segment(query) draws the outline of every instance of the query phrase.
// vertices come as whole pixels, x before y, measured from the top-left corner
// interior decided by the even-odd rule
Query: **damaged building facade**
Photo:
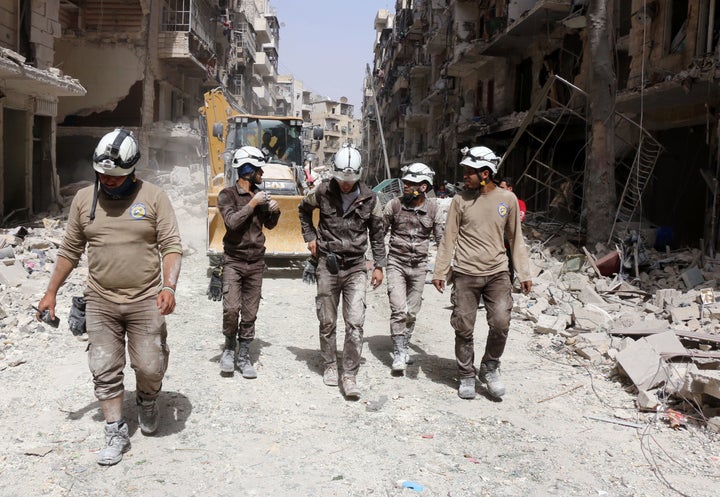
[[[54,66],[54,46],[60,34],[59,13],[59,0],[37,0],[31,1],[7,0],[0,3],[0,216],[4,224],[26,219],[34,212],[45,211],[60,198],[60,184],[56,169],[57,161],[55,150],[57,126],[58,104],[64,97],[77,98],[85,94],[85,89],[78,80],[66,76]]]
[[[438,171],[437,182],[462,183],[462,171],[457,167],[461,147],[483,144],[505,157],[499,175],[515,177],[518,196],[526,201],[529,210],[563,222],[580,223],[585,207],[583,198],[593,190],[583,185],[591,140],[589,97],[592,69],[588,0],[397,0],[394,13],[381,10],[375,18],[376,39],[373,68],[367,80],[363,107],[364,143],[370,165],[380,177],[384,168],[381,138],[383,134],[391,173],[397,176],[400,166],[423,160]],[[718,147],[718,34],[720,9],[715,0],[614,0],[606,3],[615,77],[615,173],[617,205],[613,206],[616,224],[642,220],[643,227],[664,228],[662,245],[701,247],[712,255],[716,251],[718,227],[717,183],[719,158]]]
[[[85,166],[98,137],[122,125],[138,135],[149,168],[158,168],[166,164],[196,162],[200,144],[196,120],[198,108],[203,106],[203,93],[218,86],[224,86],[235,100],[238,107],[248,112],[270,114],[276,110],[277,51],[279,36],[279,24],[268,0],[83,0],[63,0],[59,3],[62,34],[55,47],[55,62],[80,80],[88,90],[85,97],[61,103],[58,110],[58,155],[61,159],[59,170],[63,183],[92,178],[92,171]]]

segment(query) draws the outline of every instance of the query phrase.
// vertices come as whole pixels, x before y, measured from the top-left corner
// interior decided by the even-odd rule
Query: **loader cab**
[[[281,118],[244,115],[229,118],[226,141],[226,150],[224,154],[225,168],[225,185],[231,185],[237,180],[237,170],[230,165],[234,151],[243,146],[250,145],[261,149],[268,156],[268,164],[263,167],[264,171],[262,189],[277,195],[298,195],[300,190],[303,159],[301,137],[302,121],[294,118]]]

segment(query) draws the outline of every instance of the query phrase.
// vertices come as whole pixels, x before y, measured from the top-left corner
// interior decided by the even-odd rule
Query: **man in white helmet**
[[[173,312],[175,305],[175,291],[181,266],[182,247],[176,217],[167,195],[158,187],[138,179],[135,175],[135,165],[140,158],[138,143],[128,130],[117,129],[102,138],[94,151],[93,164],[96,174],[96,185],[79,190],[71,204],[66,230],[46,292],[38,304],[38,316],[47,309],[54,319],[57,293],[87,248],[88,278],[84,294],[89,366],[93,376],[95,394],[105,419],[105,435],[106,447],[98,452],[97,462],[102,465],[116,465],[130,447],[129,430],[123,414],[125,352],[126,346],[136,378],[136,402],[138,406],[138,424],[143,435],[153,434],[158,428],[159,414],[156,400],[160,392],[169,357],[165,316]]]
[[[220,361],[221,374],[233,375],[236,365],[244,378],[256,378],[257,374],[250,357],[249,348],[255,337],[255,323],[261,298],[262,278],[264,269],[265,239],[263,228],[273,229],[277,225],[280,215],[279,204],[257,186],[262,184],[263,166],[267,158],[260,149],[245,145],[236,151],[232,160],[232,167],[236,169],[238,177],[236,183],[218,192],[217,205],[225,224],[226,233],[223,239],[224,253],[222,274],[223,328],[225,342]]]
[[[337,347],[336,343],[337,309],[342,294],[342,309],[345,326],[345,337],[342,358],[342,386],[344,394],[348,399],[359,399],[360,393],[356,380],[361,358],[368,273],[365,256],[369,239],[374,267],[370,278],[373,289],[377,288],[383,280],[383,268],[386,264],[382,210],[376,194],[361,179],[361,157],[359,151],[350,146],[344,146],[335,154],[333,162],[333,178],[328,182],[321,183],[304,197],[299,207],[299,213],[303,236],[313,257],[317,260],[316,277],[317,286],[316,307],[319,324],[320,349],[324,365],[323,382],[329,386],[338,386]],[[319,209],[319,221],[316,228],[312,218],[314,209]]]
[[[403,195],[388,202],[384,210],[384,223],[386,231],[390,232],[387,274],[389,303],[391,308],[390,325],[390,332],[394,347],[393,360],[391,367],[393,373],[402,373],[410,362],[409,347],[417,316],[422,304],[422,296],[425,283],[428,253],[431,236],[438,244],[442,237],[443,231],[442,213],[435,199],[427,198],[427,194],[432,188],[434,171],[423,163],[414,163],[402,168]]]
[[[493,181],[500,160],[488,147],[478,146],[466,150],[460,164],[464,169],[464,190],[453,198],[447,216],[444,237],[438,249],[432,283],[438,291],[443,292],[447,281],[453,284],[451,301],[455,302],[450,320],[455,332],[455,352],[459,371],[460,383],[458,394],[462,399],[473,399],[476,395],[473,334],[480,298],[484,301],[489,329],[485,350],[477,373],[491,397],[500,398],[506,393],[499,372],[500,360],[505,348],[513,303],[504,239],[506,235],[511,247],[514,265],[524,293],[528,293],[532,286],[527,252],[522,235],[517,197],[511,192],[497,187]]]

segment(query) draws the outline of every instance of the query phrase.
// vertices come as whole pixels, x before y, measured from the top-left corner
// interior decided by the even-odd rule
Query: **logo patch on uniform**
[[[146,206],[142,203],[136,203],[131,206],[130,210],[130,214],[131,218],[136,219],[142,219],[146,214]]]
[[[508,206],[505,202],[500,202],[498,205],[497,209],[498,215],[502,218],[506,217],[508,213]]]

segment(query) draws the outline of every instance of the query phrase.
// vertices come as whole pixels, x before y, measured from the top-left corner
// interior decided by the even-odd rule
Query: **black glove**
[[[86,331],[86,321],[85,312],[86,304],[83,296],[72,298],[72,304],[68,319],[68,326],[73,335],[77,337],[87,332]]]
[[[222,301],[222,267],[217,267],[212,270],[209,286],[207,291],[208,299],[215,301]]]
[[[302,281],[307,284],[314,284],[316,281],[316,272],[318,261],[317,259],[311,257],[306,260],[304,264],[304,268],[303,272]]]

